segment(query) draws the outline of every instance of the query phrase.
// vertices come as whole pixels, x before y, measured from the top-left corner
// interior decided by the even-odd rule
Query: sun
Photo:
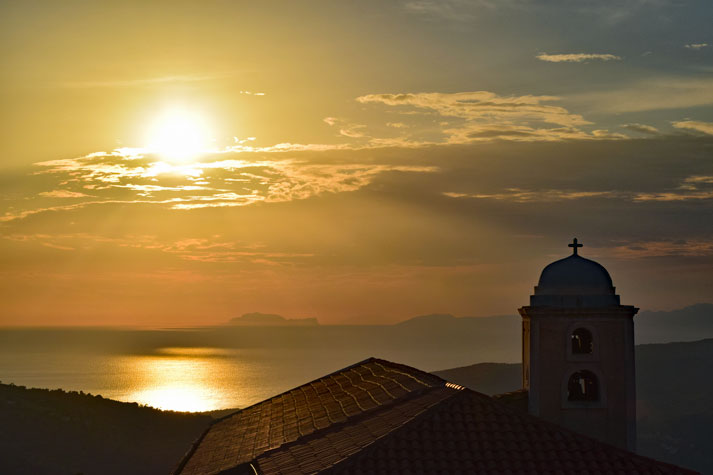
[[[147,131],[147,148],[150,152],[155,153],[168,160],[177,161],[189,161],[208,151],[211,144],[209,129],[207,122],[200,114],[184,109],[172,109],[166,111],[154,119]]]

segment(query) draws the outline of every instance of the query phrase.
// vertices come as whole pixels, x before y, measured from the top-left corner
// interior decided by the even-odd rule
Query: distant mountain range
[[[695,341],[704,338],[713,338],[713,304],[707,303],[701,303],[670,311],[641,311],[635,318],[636,344],[675,342],[680,341]],[[450,314],[431,314],[411,318],[394,325],[403,329],[430,331],[435,329],[442,330],[449,328],[472,332],[494,338],[503,337],[511,339],[513,327],[519,327],[521,317],[514,315],[483,317],[456,317]]]
[[[635,318],[637,344],[670,342],[675,341],[692,341],[713,337],[713,303],[698,303],[684,308],[667,311],[642,310]],[[457,317],[451,314],[440,313],[416,316],[389,326],[412,333],[420,329],[425,331],[453,329],[474,331],[480,334],[486,334],[490,337],[504,337],[510,339],[514,328],[519,328],[520,318],[517,314],[482,317]],[[244,314],[228,321],[228,325],[255,326],[312,326],[319,325],[318,318],[289,318],[276,314],[254,312]],[[364,325],[370,327],[379,325]]]
[[[653,458],[700,471],[713,474],[713,381],[713,338],[694,342],[637,345],[636,350],[638,452]],[[507,364],[481,363],[474,365],[438,371],[433,373],[450,381],[490,395],[512,391],[521,387],[521,364]]]
[[[274,314],[268,314],[256,312],[252,313],[246,313],[241,316],[232,318],[228,323],[232,325],[265,326],[313,326],[319,324],[316,318],[288,319],[280,315]]]
[[[349,326],[358,334],[368,332],[367,328],[379,328],[377,332],[405,343],[410,339],[421,344],[433,341],[450,341],[454,344],[466,346],[470,344],[476,349],[476,361],[486,348],[501,361],[514,361],[504,353],[518,357],[520,342],[520,315],[508,315],[484,317],[457,317],[451,314],[428,314],[414,317],[392,325],[379,326],[375,325],[365,325],[363,330],[356,330],[359,325]],[[641,311],[635,318],[636,343],[640,344],[682,341],[695,341],[704,338],[713,338],[713,303],[700,303],[680,309],[668,311]],[[329,332],[328,328],[344,327],[340,325],[320,326],[317,318],[287,318],[280,315],[255,312],[233,318],[228,322],[228,326],[251,327],[320,327]]]
[[[669,311],[641,311],[635,318],[636,344],[687,341],[695,341],[704,338],[713,338],[713,303],[700,303],[680,309]]]

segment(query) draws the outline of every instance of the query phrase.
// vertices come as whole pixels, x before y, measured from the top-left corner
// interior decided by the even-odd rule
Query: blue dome
[[[612,280],[608,272],[603,266],[596,262],[577,255],[572,255],[568,257],[554,262],[545,267],[541,274],[537,288],[536,294],[541,293],[558,293],[562,292],[569,293],[573,291],[600,294],[613,294],[614,290]]]
[[[606,269],[598,263],[575,254],[554,262],[545,267],[541,274],[539,281],[531,298],[531,306],[582,307],[598,307],[614,305],[619,305],[619,297],[615,292],[611,277]]]

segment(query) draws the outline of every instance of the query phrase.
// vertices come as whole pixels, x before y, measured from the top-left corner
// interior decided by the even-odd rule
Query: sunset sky
[[[263,1],[163,1],[42,2],[27,0],[0,3],[0,325],[123,325],[151,327],[213,325],[247,312],[279,313],[288,317],[317,317],[321,323],[392,323],[415,315],[438,312],[470,317],[513,313],[528,301],[543,265],[572,252],[566,245],[575,236],[586,246],[579,253],[608,267],[623,303],[647,309],[670,309],[713,299],[713,4],[708,0],[565,0]]]

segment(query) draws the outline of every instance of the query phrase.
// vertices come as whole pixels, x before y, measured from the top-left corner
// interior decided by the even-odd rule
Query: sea
[[[370,357],[377,357],[431,371],[469,365],[480,362],[520,362],[520,335],[516,325],[499,326],[496,334],[481,332],[474,334],[456,329],[440,330],[432,328],[388,326],[320,326],[303,327],[220,327],[146,330],[95,328],[0,328],[0,381],[5,384],[83,392],[121,401],[132,402],[165,410],[198,412],[245,407]]]

